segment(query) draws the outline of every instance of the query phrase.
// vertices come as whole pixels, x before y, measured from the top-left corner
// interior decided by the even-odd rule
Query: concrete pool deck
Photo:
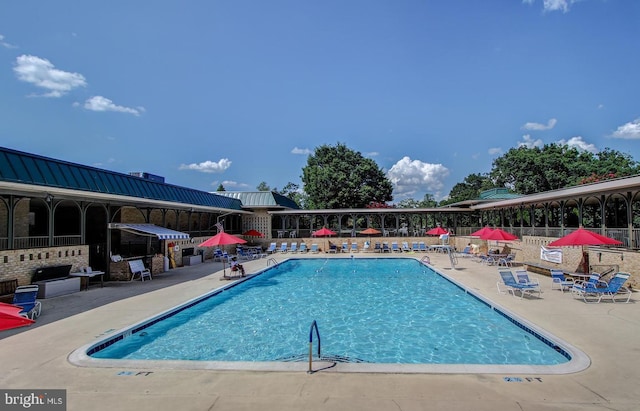
[[[299,371],[270,372],[266,371],[232,371],[136,368],[132,367],[102,368],[77,367],[67,360],[74,350],[114,331],[125,327],[221,286],[221,264],[211,262],[172,270],[143,283],[107,282],[104,288],[93,286],[87,291],[43,300],[43,314],[33,326],[0,332],[0,388],[5,389],[67,389],[67,410],[359,410],[606,410],[639,410],[640,404],[637,383],[640,377],[640,323],[636,292],[628,304],[614,303],[587,304],[557,290],[550,290],[550,278],[536,275],[543,287],[542,299],[521,299],[496,292],[497,268],[476,263],[467,258],[461,258],[456,270],[451,270],[447,255],[429,253],[435,268],[585,352],[592,362],[586,370],[565,375],[525,374],[428,374],[344,373],[329,369],[307,374],[306,365]],[[243,262],[249,274],[266,267],[267,259]],[[318,257],[318,254],[274,255],[279,262],[287,257]],[[396,256],[421,258],[422,254],[406,254]],[[359,252],[355,257],[380,255]],[[330,258],[342,256],[322,254]]]

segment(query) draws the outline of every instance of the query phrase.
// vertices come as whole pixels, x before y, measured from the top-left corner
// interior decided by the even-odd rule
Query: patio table
[[[86,272],[79,272],[69,273],[69,277],[81,277],[81,289],[88,290],[89,284],[90,279],[96,276],[100,276],[100,283],[102,289],[104,286],[104,281],[103,279],[105,272],[101,271],[93,271],[88,273]]]

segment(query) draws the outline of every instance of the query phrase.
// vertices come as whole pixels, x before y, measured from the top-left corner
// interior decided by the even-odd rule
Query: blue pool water
[[[411,364],[510,364],[553,365],[569,362],[568,356],[563,350],[502,314],[414,259],[295,259],[287,261],[252,278],[152,324],[138,329],[129,336],[89,351],[93,358],[152,360],[245,361],[270,361],[305,360],[308,352],[311,323],[315,320],[320,331],[322,356],[352,362]]]

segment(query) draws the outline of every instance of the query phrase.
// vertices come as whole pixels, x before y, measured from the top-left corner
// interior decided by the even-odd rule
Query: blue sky
[[[596,152],[608,147],[640,159],[640,2],[629,0],[451,0],[199,1],[24,1],[0,2],[0,142],[1,146],[121,172],[143,171],[164,176],[169,183],[213,192],[221,182],[227,190],[253,191],[261,181],[281,190],[288,182],[301,183],[302,169],[315,146],[342,143],[376,161],[394,184],[394,202],[409,198],[421,200],[427,192],[439,200],[469,174],[490,172],[492,161],[513,147],[561,142]]]

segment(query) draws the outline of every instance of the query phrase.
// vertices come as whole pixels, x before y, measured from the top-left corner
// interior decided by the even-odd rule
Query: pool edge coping
[[[444,278],[489,306],[493,310],[497,309],[528,328],[555,343],[570,355],[571,359],[566,363],[553,365],[535,365],[517,364],[503,365],[481,364],[444,364],[346,363],[321,360],[313,361],[315,372],[322,371],[353,373],[454,374],[516,374],[557,375],[572,374],[586,370],[592,363],[587,354],[573,345],[466,286],[435,267],[422,261],[416,257],[402,257],[412,259],[428,267]],[[67,357],[68,362],[78,367],[97,368],[120,368],[124,367],[148,369],[179,370],[249,371],[286,372],[309,371],[307,362],[287,362],[207,361],[172,360],[134,360],[100,359],[91,357],[88,352],[120,335],[132,334],[132,330],[145,326],[167,316],[242,283],[278,265],[295,258],[288,257],[273,266],[269,266],[255,273],[221,286],[147,318],[100,337],[72,351]]]

